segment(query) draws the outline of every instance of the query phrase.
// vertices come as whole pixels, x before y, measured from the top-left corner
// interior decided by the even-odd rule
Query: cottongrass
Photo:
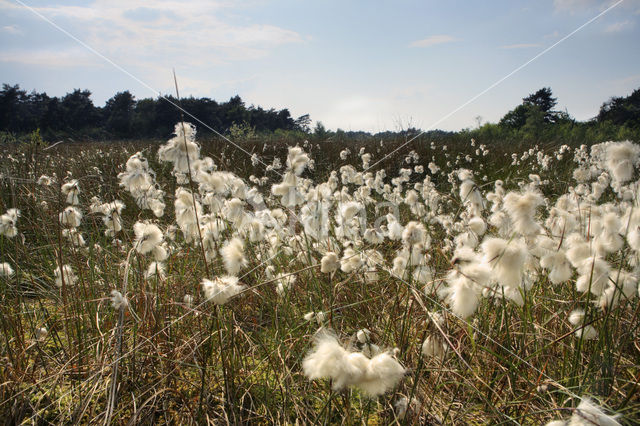
[[[10,264],[6,262],[2,262],[4,263],[0,263],[0,277],[10,278],[14,275],[14,271]]]
[[[340,344],[336,336],[323,328],[316,332],[314,348],[305,358],[302,363],[304,374],[311,380],[326,378],[331,380],[333,390],[338,391],[350,386],[358,387],[364,394],[370,397],[376,397],[395,387],[405,375],[406,371],[389,352],[380,353],[370,358],[361,353],[348,351]]]
[[[239,278],[232,276],[225,276],[221,277],[217,277],[212,280],[206,279],[206,278],[202,280],[202,287],[205,299],[212,302],[217,305],[224,305],[231,298],[242,292],[245,287],[243,284],[239,284]]]
[[[608,415],[597,405],[589,398],[586,397],[581,399],[580,404],[575,409],[571,417],[567,420],[557,420],[547,423],[546,426],[621,426],[617,419],[621,416],[615,415]]]
[[[92,381],[90,370],[115,377],[109,399],[113,420],[135,423],[147,414],[194,424],[210,421],[284,423],[376,422],[453,423],[548,422],[563,399],[596,390],[630,420],[639,409],[633,393],[633,347],[640,258],[640,216],[637,211],[636,145],[614,143],[554,151],[535,147],[487,162],[488,148],[473,142],[466,149],[424,145],[384,169],[367,170],[373,159],[384,155],[379,142],[334,152],[312,141],[292,146],[253,146],[248,180],[223,169],[242,163],[236,153],[218,149],[208,158],[209,143],[196,144],[194,126],[178,123],[174,137],[155,154],[155,147],[124,149],[118,159],[109,157],[114,150],[95,152],[95,171],[88,151],[62,159],[72,165],[62,180],[48,166],[40,185],[17,186],[16,198],[3,199],[4,205],[18,205],[0,218],[0,274],[14,277],[0,280],[3,302],[3,331],[9,337],[1,359],[2,400],[35,391],[25,403],[35,421],[102,423],[104,391]],[[309,350],[309,331],[318,326],[341,330],[351,338],[344,342],[326,329],[318,332]],[[27,377],[43,389],[54,408],[29,385]],[[585,401],[572,415],[596,411]],[[42,173],[24,165],[33,184]],[[16,423],[25,421],[17,406],[10,414]],[[119,379],[112,368],[115,359],[123,367]],[[81,401],[80,408],[67,406],[66,399]],[[165,215],[164,199],[175,207]],[[51,330],[39,339],[37,328]],[[64,181],[62,195],[54,183]],[[574,160],[577,173],[565,165]],[[103,185],[84,184],[95,178]],[[336,161],[327,168],[326,155]],[[320,382],[328,379],[332,392]]]
[[[13,238],[18,234],[17,225],[18,219],[20,216],[20,210],[13,208],[8,209],[6,213],[0,216],[0,236],[4,236],[9,238]]]
[[[239,273],[241,269],[247,266],[248,261],[244,253],[244,243],[239,238],[235,237],[225,243],[220,250],[220,254],[223,260],[225,268],[228,274],[235,275]]]

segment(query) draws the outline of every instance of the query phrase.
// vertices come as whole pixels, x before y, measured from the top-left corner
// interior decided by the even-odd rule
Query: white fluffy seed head
[[[152,223],[140,221],[134,224],[134,231],[136,238],[135,243],[136,251],[141,254],[146,254],[151,252],[162,243],[163,235],[159,227]]]
[[[598,338],[598,333],[596,329],[591,325],[588,325],[584,327],[577,330],[576,330],[575,334],[576,338],[582,339],[585,340],[594,340]]]
[[[366,343],[369,341],[370,331],[367,329],[360,329],[356,334],[357,340],[361,343]]]
[[[287,168],[295,173],[295,175],[300,175],[308,165],[310,161],[309,155],[305,153],[302,148],[297,146],[295,147],[290,147],[288,150],[288,154],[287,158],[286,163]]]
[[[238,278],[234,276],[226,276],[222,277],[217,277],[211,280],[205,278],[202,282],[202,286],[205,298],[207,301],[211,301],[217,305],[223,305],[231,298],[241,292],[246,287],[243,285],[238,283]]]
[[[276,278],[276,291],[279,296],[284,296],[296,281],[296,276],[291,274],[279,273]]]
[[[404,376],[406,372],[405,368],[389,353],[385,352],[377,355],[370,359],[364,377],[357,381],[356,386],[362,390],[366,395],[373,398],[383,394],[396,386]]]
[[[76,228],[80,225],[82,217],[82,212],[76,207],[72,206],[68,206],[60,213],[59,217],[60,223],[64,226],[71,228]]]
[[[421,348],[421,352],[423,356],[428,357],[439,358],[443,358],[447,350],[447,346],[443,343],[441,339],[433,335],[429,335],[424,341]]]
[[[247,266],[248,262],[244,254],[244,243],[239,238],[235,237],[225,243],[223,247],[219,250],[223,260],[225,268],[230,275],[235,275],[239,273],[241,269]]]
[[[580,309],[576,309],[571,312],[569,316],[568,320],[572,325],[577,326],[582,324],[584,319],[585,314],[584,310]]]
[[[327,378],[332,380],[332,388],[337,391],[349,386],[356,386],[362,390],[364,394],[370,397],[376,397],[395,387],[402,378],[406,371],[390,353],[380,353],[369,359],[364,354],[357,352],[351,352],[342,347],[335,335],[322,328],[316,335],[314,347],[310,353],[306,356],[303,362],[303,372],[311,380]]]
[[[145,273],[145,279],[149,279],[153,278],[164,279],[166,278],[166,269],[164,263],[155,261],[150,263]]]
[[[540,266],[548,270],[549,270],[549,279],[553,284],[557,284],[568,281],[572,275],[572,270],[564,251],[550,251],[550,252],[542,256],[540,260]]]
[[[54,271],[55,277],[55,282],[56,286],[60,288],[63,286],[63,281],[66,286],[73,286],[77,282],[77,278],[72,269],[70,265],[65,264],[61,268],[59,267]]]
[[[114,289],[114,290],[111,291],[111,297],[110,298],[112,307],[117,310],[124,309],[128,308],[128,301],[126,297],[124,296],[118,291]]]
[[[17,221],[20,214],[20,210],[13,208],[7,210],[7,212],[0,217],[0,234],[9,238],[14,238],[17,234]]]
[[[525,236],[529,236],[537,234],[540,230],[540,226],[535,220],[536,209],[540,206],[544,204],[544,199],[540,193],[532,191],[527,191],[521,194],[513,192],[508,193],[504,198],[504,208],[511,220],[516,231]]]
[[[1,263],[0,264],[0,277],[3,277],[8,278],[13,276],[14,272],[14,271],[9,263],[5,262]]]
[[[586,260],[591,256],[591,249],[589,245],[582,236],[576,233],[573,233],[568,236],[566,244],[568,248],[566,252],[567,259],[568,259],[574,268],[578,267]]]
[[[454,314],[464,319],[470,317],[476,310],[479,303],[480,294],[476,286],[471,281],[464,277],[458,275],[454,271],[448,279],[449,286],[441,289],[439,293],[441,298],[445,299]]]
[[[477,235],[480,236],[484,235],[486,231],[486,225],[485,221],[481,218],[476,216],[473,216],[468,222],[469,229]]]
[[[618,416],[616,415],[612,416],[607,414],[589,398],[582,398],[580,403],[574,412],[569,422],[569,426],[595,425],[606,426],[619,426],[620,424],[617,420]]]
[[[483,261],[490,266],[495,275],[496,280],[501,286],[515,288],[521,285],[524,272],[524,267],[528,253],[526,245],[523,240],[506,240],[498,238],[486,238],[481,245],[484,256]]]
[[[321,258],[321,273],[331,273],[336,271],[340,266],[340,262],[337,254],[333,252],[328,252]]]
[[[610,266],[605,260],[596,256],[593,256],[586,259],[578,265],[578,273],[580,274],[576,282],[576,289],[581,292],[589,292],[596,296],[601,296],[609,282]]]
[[[425,228],[423,224],[415,221],[411,221],[406,225],[402,234],[402,239],[404,244],[408,246],[412,246],[416,244],[420,244],[425,242],[427,233]]]
[[[345,368],[345,358],[348,353],[341,345],[333,334],[323,329],[316,334],[313,350],[307,355],[303,361],[303,373],[311,380],[326,378],[336,379],[349,374],[348,368]],[[343,387],[339,385],[335,379],[333,384],[334,390],[339,390]],[[345,385],[344,378],[340,383]]]
[[[609,143],[606,148],[606,167],[613,179],[620,183],[627,182],[633,178],[634,166],[637,165],[640,154],[640,146],[628,141],[623,142]]]
[[[359,270],[363,266],[363,262],[360,253],[356,252],[353,248],[349,247],[344,251],[341,261],[340,259],[340,269],[346,273],[350,273]]]

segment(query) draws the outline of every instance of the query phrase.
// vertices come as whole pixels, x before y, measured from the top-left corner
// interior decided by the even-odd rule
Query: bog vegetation
[[[232,147],[217,140],[196,139],[195,125],[179,122],[168,142],[43,146],[37,134],[25,144],[6,146],[0,165],[0,331],[0,416],[11,423],[101,423],[424,424],[635,424],[640,418],[639,373],[640,146],[628,141],[580,145],[489,145],[478,139],[451,145],[421,139],[408,144],[371,138],[344,146],[331,142],[263,143],[255,138]]]

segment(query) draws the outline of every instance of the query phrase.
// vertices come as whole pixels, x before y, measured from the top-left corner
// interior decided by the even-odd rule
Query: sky
[[[22,88],[60,97],[76,88],[90,89],[94,103],[100,107],[117,92],[129,90],[139,99],[175,93],[172,70],[176,72],[181,96],[208,97],[222,102],[237,94],[249,105],[280,109],[288,108],[294,117],[309,113],[314,122],[321,121],[328,129],[379,131],[415,128],[453,130],[476,127],[481,122],[496,122],[526,96],[543,87],[551,87],[558,100],[557,109],[565,110],[578,120],[590,120],[610,96],[626,96],[640,86],[640,0],[573,0],[444,0],[440,1],[398,0],[391,1],[339,0],[193,0],[110,0],[72,1],[0,0],[0,83],[19,84]]]

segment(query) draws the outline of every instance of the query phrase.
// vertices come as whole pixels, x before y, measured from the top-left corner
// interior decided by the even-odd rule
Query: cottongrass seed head
[[[220,250],[220,253],[223,259],[225,268],[230,275],[235,275],[239,273],[241,269],[247,266],[248,262],[244,253],[244,243],[239,238],[235,237],[226,242]]]
[[[238,278],[234,276],[225,276],[223,277],[217,277],[211,280],[205,278],[202,282],[202,286],[205,298],[207,301],[211,301],[217,305],[224,305],[229,299],[243,291],[245,287],[244,285],[240,284]]]

